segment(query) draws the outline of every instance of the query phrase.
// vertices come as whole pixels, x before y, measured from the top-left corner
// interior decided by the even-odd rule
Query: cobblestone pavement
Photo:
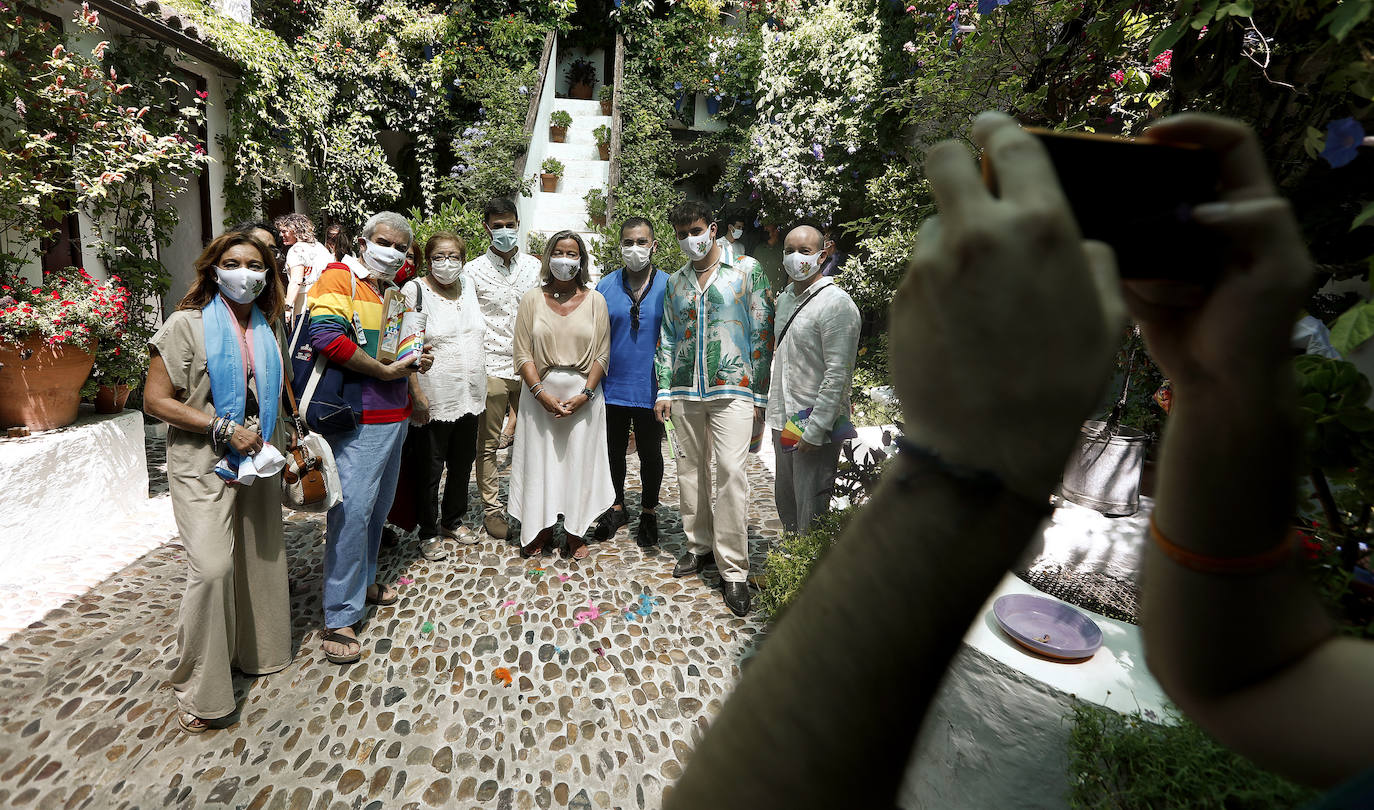
[[[175,657],[175,620],[184,580],[184,552],[175,541],[148,552],[107,580],[71,599],[0,646],[0,806],[56,808],[223,807],[336,809],[445,807],[520,808],[657,807],[735,682],[763,627],[756,617],[737,619],[723,606],[714,567],[701,578],[671,579],[670,568],[684,547],[671,463],[659,512],[665,541],[646,555],[632,543],[636,520],[580,563],[551,556],[521,561],[513,547],[487,539],[437,563],[423,560],[413,537],[383,555],[380,579],[399,584],[400,603],[375,610],[362,632],[365,654],[361,661],[345,668],[325,663],[319,651],[322,522],[320,516],[293,514],[287,518],[296,660],[280,674],[236,680],[241,711],[233,725],[195,738],[179,732],[173,695],[165,680]],[[753,572],[780,529],[772,504],[771,477],[761,460],[750,457]],[[630,514],[638,514],[636,463],[631,457]],[[624,611],[646,605],[653,611],[629,619]],[[509,685],[497,677],[500,667],[509,671]]]

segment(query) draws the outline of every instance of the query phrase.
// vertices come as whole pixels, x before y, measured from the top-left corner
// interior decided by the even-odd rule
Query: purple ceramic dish
[[[1100,628],[1084,614],[1070,605],[1049,598],[1027,594],[1008,594],[997,599],[993,607],[994,617],[1000,627],[1019,644],[1037,653],[1058,659],[1073,660],[1089,658],[1101,647],[1103,637]]]

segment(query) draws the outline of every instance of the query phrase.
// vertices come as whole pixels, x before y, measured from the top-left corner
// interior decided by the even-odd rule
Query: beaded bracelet
[[[909,487],[923,474],[939,474],[964,488],[984,497],[1007,495],[1039,516],[1049,516],[1054,510],[1047,496],[1043,501],[1029,497],[1008,488],[1004,480],[997,474],[988,470],[952,463],[942,458],[935,452],[915,444],[904,437],[897,437],[895,442],[899,449],[899,455],[917,463],[916,467],[900,471],[897,475],[896,481],[900,486]]]
[[[1259,573],[1279,566],[1291,557],[1295,548],[1296,533],[1289,532],[1278,545],[1255,554],[1237,557],[1219,557],[1201,554],[1181,547],[1169,540],[1159,529],[1152,514],[1149,521],[1150,534],[1158,548],[1173,561],[1186,568],[1206,574],[1237,575]]]

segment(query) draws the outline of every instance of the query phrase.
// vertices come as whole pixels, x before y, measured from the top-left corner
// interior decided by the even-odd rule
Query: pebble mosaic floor
[[[632,543],[636,520],[579,563],[553,556],[521,561],[513,547],[485,538],[439,562],[424,561],[412,536],[383,554],[379,579],[397,584],[403,599],[394,606],[375,609],[362,633],[363,660],[343,668],[324,661],[319,650],[322,520],[316,515],[289,514],[286,533],[292,583],[294,662],[279,674],[236,680],[241,709],[233,725],[195,737],[181,733],[167,676],[176,654],[175,620],[184,579],[184,552],[175,540],[140,555],[116,574],[72,598],[0,644],[0,806],[47,808],[229,807],[304,810],[379,810],[383,808],[657,808],[726,697],[764,628],[755,615],[736,619],[724,606],[713,566],[701,576],[674,580],[669,570],[684,547],[671,462],[659,512],[664,541],[646,553]],[[753,574],[779,533],[769,471],[751,456],[750,536]],[[638,513],[636,460],[631,456],[630,514]],[[149,460],[153,494],[160,495],[156,461]]]

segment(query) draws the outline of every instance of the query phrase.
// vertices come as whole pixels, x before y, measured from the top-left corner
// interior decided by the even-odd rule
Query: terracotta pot
[[[94,403],[96,414],[113,414],[122,412],[132,390],[129,385],[120,384],[116,386],[103,385],[98,389]]]
[[[557,186],[560,176],[556,174],[541,174],[541,190],[545,192],[556,192]]]
[[[612,107],[613,103],[612,100],[600,100],[601,110],[601,114],[604,116],[610,116],[612,113]]]
[[[605,227],[607,221],[605,215],[599,216],[590,216],[589,220],[592,225],[596,227]]]
[[[565,142],[568,128],[550,125],[550,141],[557,143],[561,143]]]
[[[610,160],[610,143],[598,143],[598,148],[601,160]]]
[[[77,418],[80,401],[80,390],[94,364],[94,342],[84,348],[74,345],[55,348],[45,346],[41,338],[31,336],[17,348],[11,344],[0,342],[0,427],[25,426],[32,431],[53,430],[73,423]]]
[[[569,89],[569,94],[572,99],[591,100],[593,93],[593,88],[592,84],[581,83],[572,85]]]

